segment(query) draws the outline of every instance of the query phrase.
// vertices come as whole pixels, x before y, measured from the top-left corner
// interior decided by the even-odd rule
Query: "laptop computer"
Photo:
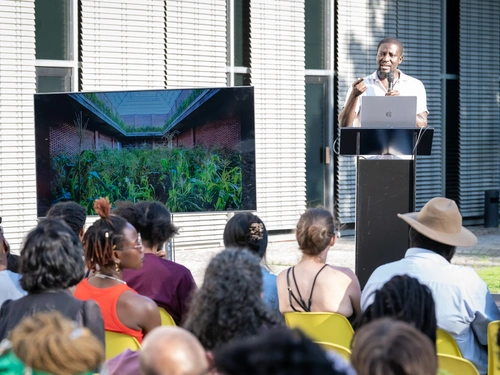
[[[364,128],[401,128],[416,127],[416,116],[417,96],[363,96],[361,99],[361,109],[360,126]]]

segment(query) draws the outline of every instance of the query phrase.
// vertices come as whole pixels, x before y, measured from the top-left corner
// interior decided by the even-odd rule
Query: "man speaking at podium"
[[[416,123],[417,127],[426,127],[428,111],[427,108],[425,87],[421,81],[417,79],[405,74],[398,69],[398,65],[403,61],[403,47],[401,42],[395,38],[386,38],[381,40],[378,46],[376,60],[378,68],[374,73],[364,78],[360,78],[353,83],[348,92],[344,106],[339,115],[339,123],[341,127],[360,126],[359,118],[361,109],[360,96],[416,96],[417,100]]]

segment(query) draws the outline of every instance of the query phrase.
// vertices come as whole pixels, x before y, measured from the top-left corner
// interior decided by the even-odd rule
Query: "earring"
[[[121,271],[120,267],[118,262],[115,262],[115,270],[117,274],[118,272],[118,275]]]

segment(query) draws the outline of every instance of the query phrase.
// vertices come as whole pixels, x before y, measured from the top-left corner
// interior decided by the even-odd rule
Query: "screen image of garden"
[[[106,195],[112,203],[119,201],[161,201],[173,212],[190,212],[256,210],[255,172],[254,101],[252,86],[220,88],[48,94],[35,94],[35,132],[37,175],[37,202],[38,216],[44,216],[50,207],[57,202],[71,200],[85,206],[89,215],[94,214],[93,201]]]

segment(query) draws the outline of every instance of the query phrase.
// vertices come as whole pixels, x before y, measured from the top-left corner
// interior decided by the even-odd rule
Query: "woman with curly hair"
[[[81,281],[84,275],[84,265],[82,244],[79,238],[67,224],[61,219],[44,219],[26,236],[20,255],[20,266],[19,270],[21,275],[20,283],[22,288],[29,294],[15,301],[9,300],[3,303],[0,312],[0,340],[5,338],[10,331],[24,318],[39,312],[58,311],[65,317],[89,328],[95,336],[104,342],[103,320],[98,306],[92,301],[83,302],[73,297],[69,289]]]
[[[0,374],[19,375],[27,374],[40,375],[90,375],[98,369],[104,360],[104,346],[88,329],[75,326],[73,322],[65,318],[58,312],[53,312],[38,313],[30,317],[26,317],[11,333],[9,341],[3,341],[0,350]]]
[[[277,283],[280,311],[283,313],[295,311],[304,312],[333,312],[345,315],[351,322],[360,312],[360,298],[361,294],[359,282],[355,274],[348,268],[327,265],[326,261],[329,249],[335,244],[336,238],[333,215],[327,210],[322,208],[310,208],[302,215],[297,225],[296,236],[303,257],[298,264],[280,273],[277,279]]]
[[[152,299],[160,307],[164,308],[172,317],[177,325],[181,324],[187,313],[191,296],[196,288],[196,284],[190,271],[183,265],[161,258],[163,244],[177,233],[177,228],[172,224],[170,212],[163,203],[155,202],[142,202],[134,204],[130,202],[124,202],[113,211],[113,213],[124,218],[130,223],[141,233],[144,249],[144,261],[141,269],[128,269],[123,271],[123,278],[129,286],[139,293]]]
[[[161,324],[159,312],[155,303],[147,297],[140,295],[126,284],[122,277],[122,269],[138,269],[142,268],[143,250],[141,238],[134,227],[124,219],[118,216],[110,215],[111,206],[107,198],[102,198],[94,202],[94,208],[100,217],[86,232],[83,240],[87,266],[93,273],[90,278],[84,280],[77,285],[74,294],[76,298],[83,300],[95,300],[100,307],[104,321],[104,330],[127,334],[134,337],[141,343],[144,335]]]
[[[206,269],[203,285],[195,295],[184,327],[190,331],[196,336],[207,351],[211,351],[237,338],[249,337],[255,335],[263,328],[279,325],[280,320],[275,312],[269,309],[261,298],[262,290],[262,279],[259,259],[247,250],[237,249],[226,249],[213,258]]]
[[[265,257],[268,243],[268,235],[266,227],[259,217],[250,213],[237,213],[227,223],[224,230],[223,237],[224,244],[226,248],[244,248],[249,250],[257,256],[261,261],[261,267],[263,283],[263,299],[269,307],[277,311],[279,310],[277,289],[276,284],[276,276],[270,273]]]

